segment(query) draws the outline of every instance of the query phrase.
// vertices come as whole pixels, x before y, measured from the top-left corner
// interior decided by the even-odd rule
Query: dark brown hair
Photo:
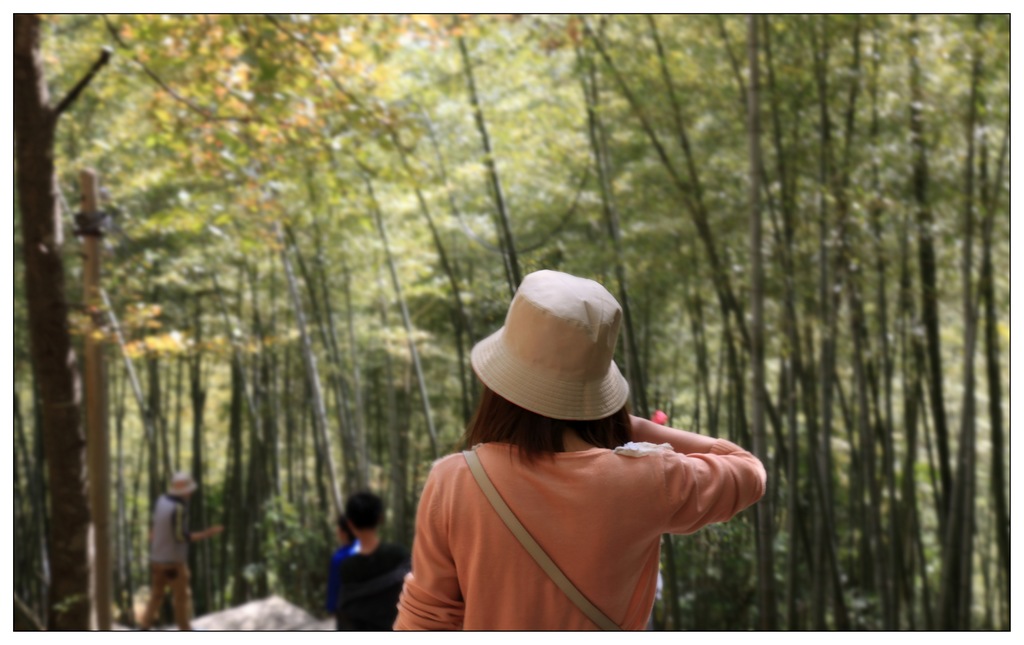
[[[547,453],[564,452],[563,431],[567,428],[574,430],[582,440],[596,447],[612,449],[631,441],[630,418],[626,406],[605,418],[594,420],[562,420],[550,418],[527,410],[511,402],[484,386],[477,409],[466,430],[464,437],[466,447],[469,448],[479,443],[496,442],[508,443],[517,446],[528,462]]]

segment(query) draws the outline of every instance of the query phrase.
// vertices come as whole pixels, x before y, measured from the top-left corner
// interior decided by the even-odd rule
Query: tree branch
[[[110,47],[103,47],[100,56],[89,71],[70,91],[56,106],[54,114],[55,118],[58,117],[69,108],[102,67],[108,63],[112,55],[113,51]]]

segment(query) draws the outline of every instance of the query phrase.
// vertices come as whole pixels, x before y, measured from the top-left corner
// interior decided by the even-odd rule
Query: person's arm
[[[465,607],[445,529],[447,512],[445,496],[437,490],[441,485],[435,466],[427,481],[417,509],[416,530],[412,555],[412,572],[407,574],[399,600],[398,615],[393,626],[394,630],[457,630],[462,628]]]
[[[676,452],[684,454],[709,453],[718,440],[692,432],[671,428],[640,417],[630,415],[633,440],[640,442],[647,442],[655,444],[669,443]]]
[[[677,454],[663,453],[666,477],[666,487],[670,517],[666,532],[684,534],[693,532],[710,523],[726,521],[761,498],[765,492],[766,472],[760,460],[750,452],[731,442],[661,425],[640,417],[630,416],[634,440],[658,444],[669,444]]]
[[[215,525],[203,530],[189,533],[189,538],[191,542],[196,542],[210,538],[224,531],[224,527],[221,525]]]

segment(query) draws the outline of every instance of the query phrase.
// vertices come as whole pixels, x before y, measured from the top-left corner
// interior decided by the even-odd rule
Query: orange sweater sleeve
[[[446,478],[438,475],[438,467],[453,459],[464,459],[461,454],[447,456],[435,464],[427,480],[417,509],[416,536],[413,546],[413,570],[406,577],[400,598],[398,615],[394,626],[394,630],[457,630],[463,627],[464,604],[457,577],[455,563],[449,547],[447,520],[454,516],[446,506],[452,503],[452,496],[444,493]]]
[[[707,453],[679,454],[665,450],[661,454],[664,461],[665,485],[669,515],[665,532],[680,534],[693,533],[707,524],[726,521],[756,502],[763,496],[766,486],[766,472],[760,461],[751,453],[724,439],[716,439]]]

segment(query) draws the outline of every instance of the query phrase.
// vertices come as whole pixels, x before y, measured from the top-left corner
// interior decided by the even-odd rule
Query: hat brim
[[[610,362],[609,368],[603,378],[587,381],[562,379],[546,374],[522,361],[508,351],[503,341],[505,326],[476,344],[471,351],[471,363],[477,375],[486,386],[507,400],[527,410],[550,418],[566,420],[592,420],[604,418],[620,410],[628,399],[629,387],[614,361]]]
[[[197,488],[197,485],[195,481],[190,481],[188,485],[182,488],[177,488],[173,487],[173,485],[169,487],[168,492],[170,494],[186,494],[194,492]]]

